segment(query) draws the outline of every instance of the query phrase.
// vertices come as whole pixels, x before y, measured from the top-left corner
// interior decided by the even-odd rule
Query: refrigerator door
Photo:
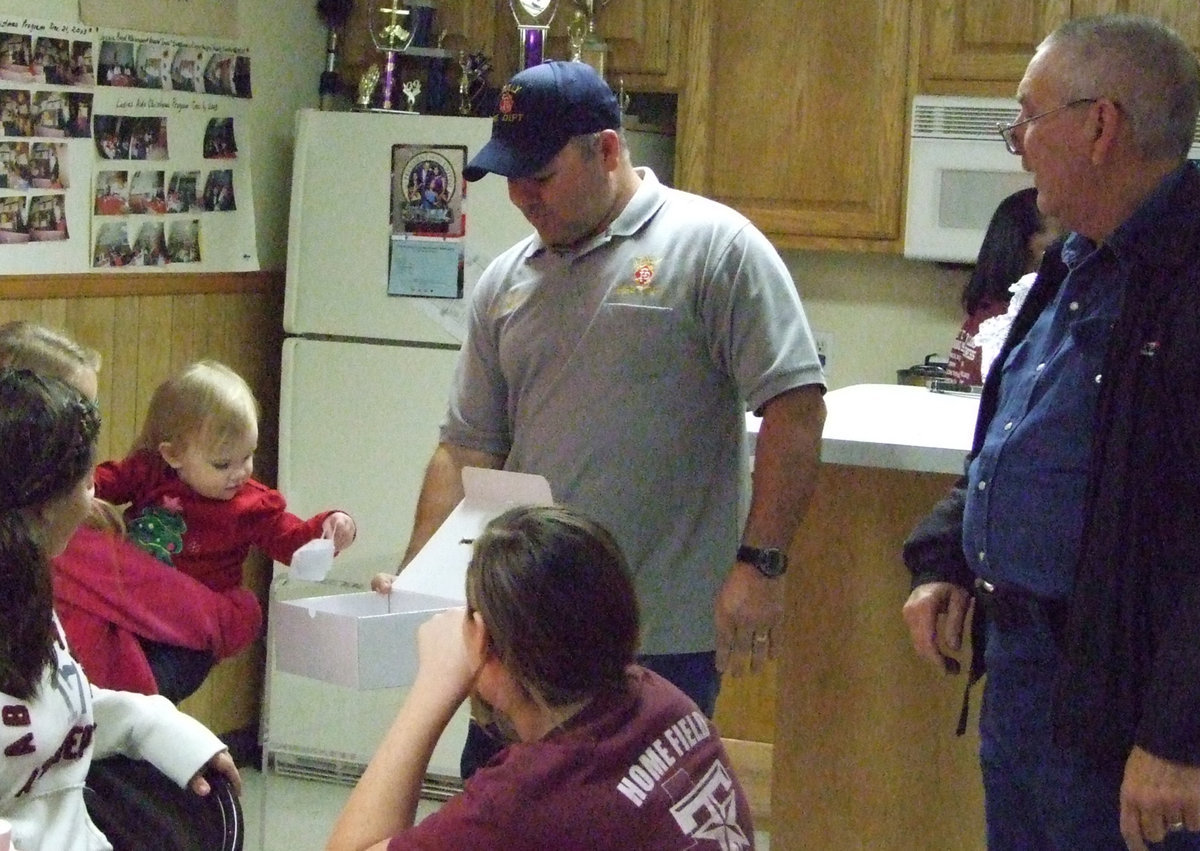
[[[279,485],[292,511],[306,517],[325,509],[340,508],[354,516],[358,532],[354,545],[335,558],[333,569],[323,584],[290,578],[279,565],[271,593],[279,599],[325,595],[347,590],[363,591],[374,572],[394,571],[407,541],[426,462],[435,447],[457,355],[454,349],[290,338],[284,342],[280,407]],[[404,699],[406,689],[354,690],[278,671],[268,659],[263,744],[278,770],[333,779],[353,779],[367,763]],[[429,773],[456,777],[467,717],[465,708],[458,713],[435,751]]]
[[[452,314],[464,311],[467,299],[438,299],[388,295],[388,277],[392,175],[392,147],[397,144],[431,146],[466,145],[468,161],[490,137],[491,119],[303,110],[298,113],[290,213],[284,319],[285,330],[292,334],[310,334],[450,344],[462,343],[461,324]],[[498,254],[532,232],[530,227],[508,199],[506,180],[494,174],[468,185],[458,175],[457,185],[465,194],[464,295],[468,296],[483,269]],[[435,321],[434,315],[447,314],[447,321]]]

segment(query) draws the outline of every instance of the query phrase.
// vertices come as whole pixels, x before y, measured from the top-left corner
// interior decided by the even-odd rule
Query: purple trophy
[[[381,83],[380,107],[384,110],[393,110],[397,103],[397,69],[396,54],[407,50],[413,41],[413,33],[408,20],[410,11],[401,0],[383,0],[387,5],[381,5],[373,11],[370,33],[375,47],[386,54],[386,58]]]
[[[521,45],[521,57],[520,70],[542,63],[545,59],[543,55],[545,36],[556,11],[558,0],[508,0],[519,30]]]

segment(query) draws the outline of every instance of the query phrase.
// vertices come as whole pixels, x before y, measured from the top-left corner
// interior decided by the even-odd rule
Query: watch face
[[[766,577],[773,578],[783,575],[786,571],[787,563],[786,553],[774,548],[760,549],[744,546],[738,550],[738,559],[754,565],[757,570]]]
[[[777,550],[770,550],[762,553],[756,565],[760,572],[769,577],[778,577],[784,573],[786,566],[786,558],[782,553]]]

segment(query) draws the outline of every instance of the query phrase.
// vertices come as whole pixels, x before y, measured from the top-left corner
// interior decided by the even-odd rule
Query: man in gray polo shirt
[[[476,286],[446,421],[427,471],[405,563],[415,555],[462,497],[461,468],[475,466],[534,473],[547,477],[555,499],[589,514],[613,532],[632,567],[644,621],[640,662],[671,680],[711,716],[723,670],[756,669],[771,653],[782,611],[786,551],[812,495],[824,416],[824,378],[809,328],[790,274],[771,245],[743,216],[715,202],[664,187],[649,170],[633,168],[620,129],[620,107],[605,81],[583,62],[550,62],[521,71],[502,89],[491,139],[465,169],[469,182],[494,173],[508,178],[510,198],[537,232],[494,260]],[[744,411],[762,413],[751,495],[746,493],[747,450]],[[464,777],[476,762],[464,757]]]

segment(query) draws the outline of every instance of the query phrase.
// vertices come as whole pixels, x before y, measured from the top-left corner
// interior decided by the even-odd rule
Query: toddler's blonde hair
[[[57,331],[23,319],[0,324],[0,365],[27,369],[66,381],[72,381],[77,371],[82,368],[98,372],[101,365],[101,358],[98,352],[76,342]]]
[[[130,452],[148,451],[157,453],[162,443],[196,446],[211,450],[218,450],[231,441],[236,440],[257,429],[259,407],[251,389],[242,377],[224,364],[210,360],[202,360],[188,365],[159,385],[153,393],[142,429]]]

